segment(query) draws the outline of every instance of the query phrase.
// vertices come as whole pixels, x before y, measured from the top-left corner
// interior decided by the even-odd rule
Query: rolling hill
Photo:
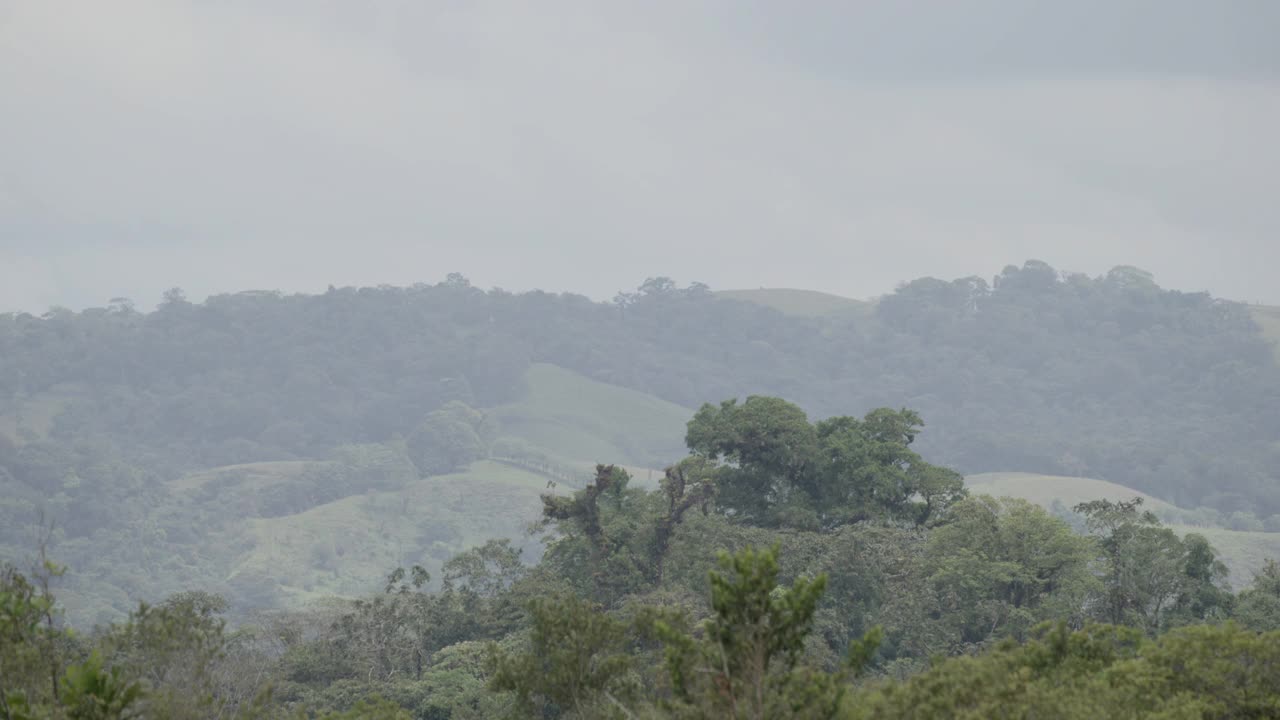
[[[615,463],[642,468],[661,468],[684,455],[684,426],[693,414],[692,410],[638,391],[595,381],[551,364],[535,364],[524,374],[525,394],[515,402],[499,406],[487,412],[498,424],[501,438],[519,441],[545,452],[554,458],[573,464]]]
[[[0,315],[0,433],[24,446],[48,443],[19,453],[0,444],[0,457],[29,503],[67,491],[68,506],[100,508],[108,524],[130,516],[131,474],[163,476],[247,462],[327,457],[337,446],[412,437],[427,415],[455,401],[480,410],[520,404],[526,371],[542,363],[690,408],[751,393],[784,397],[818,416],[859,414],[876,407],[912,407],[930,423],[920,449],[933,460],[972,473],[1009,469],[1106,477],[1189,507],[1256,508],[1260,515],[1280,514],[1269,430],[1280,424],[1280,369],[1246,307],[1164,288],[1134,268],[1118,268],[1100,277],[1067,276],[1036,260],[983,280],[918,278],[871,303],[798,289],[731,290],[719,296],[698,283],[685,288],[661,277],[603,303],[570,293],[483,291],[458,276],[436,285],[344,287],[313,295],[247,291],[190,303],[175,293],[152,313],[116,306],[73,312]],[[552,433],[576,434],[561,422],[508,432],[508,441],[563,446]],[[616,434],[592,434],[602,443],[581,453],[636,455]],[[66,532],[85,536],[103,522],[62,514]],[[113,467],[110,477],[61,488],[62,479]],[[76,389],[68,401],[50,404],[51,396],[67,386]],[[644,468],[667,455],[625,461]],[[12,528],[25,505],[2,518]],[[840,314],[875,312],[866,322]],[[520,407],[515,407],[507,424],[516,429]]]
[[[241,595],[255,595],[286,606],[322,596],[356,596],[376,590],[388,572],[398,566],[422,565],[438,578],[440,565],[452,555],[492,538],[508,538],[524,550],[527,560],[537,560],[541,547],[525,530],[541,511],[540,495],[548,492],[546,478],[536,473],[483,460],[458,473],[416,480],[399,489],[352,495],[299,513],[277,518],[250,518],[244,525],[249,547],[233,562],[226,582]]]
[[[1000,496],[1008,496],[1022,498],[1048,508],[1056,499],[1068,508],[1080,503],[1102,499],[1114,501],[1132,499],[1140,496],[1144,501],[1144,507],[1158,514],[1176,508],[1173,505],[1136,490],[1112,482],[1087,478],[1068,477],[1016,472],[986,473],[967,476],[965,482],[972,492]]]
[[[660,468],[684,455],[683,431],[692,410],[634,390],[606,384],[551,364],[535,364],[524,373],[524,393],[517,399],[485,411],[497,427],[492,456],[456,473],[413,480],[391,488],[368,487],[296,512],[268,516],[257,501],[276,487],[298,482],[304,473],[333,463],[318,460],[261,462],[211,468],[170,480],[168,500],[154,511],[156,516],[179,516],[193,529],[188,544],[157,565],[130,570],[121,550],[99,567],[94,545],[71,546],[68,560],[74,569],[63,594],[72,621],[85,624],[118,617],[138,599],[133,588],[145,586],[170,592],[194,586],[224,592],[241,605],[294,606],[327,596],[351,596],[373,591],[393,567],[420,563],[438,577],[440,565],[452,555],[494,537],[512,539],[533,561],[542,548],[525,530],[540,513],[540,495],[553,486],[564,492],[586,480],[596,462],[615,462],[629,469],[638,485],[654,486]],[[1178,513],[1176,506],[1118,484],[1092,479],[1011,472],[973,475],[966,479],[973,492],[1025,498],[1049,508],[1056,500],[1065,506],[1100,498],[1115,500],[1141,496],[1156,514]],[[1229,566],[1234,587],[1246,585],[1267,557],[1280,557],[1280,533],[1246,532],[1176,525],[1178,532],[1199,532],[1209,538]],[[24,427],[44,424],[33,412]],[[52,406],[58,399],[37,400],[36,407]],[[134,579],[117,586],[111,574]],[[159,550],[141,556],[158,557]]]
[[[1140,497],[1144,498],[1144,506],[1160,516],[1178,510],[1175,506],[1130,488],[1102,480],[1011,472],[973,475],[965,479],[972,493],[1023,498],[1049,509],[1056,501],[1069,508],[1079,503],[1097,499],[1124,500]],[[1201,527],[1170,522],[1170,527],[1180,534],[1199,533],[1208,539],[1230,571],[1229,582],[1236,589],[1250,585],[1255,573],[1261,569],[1266,560],[1280,558],[1280,533],[1239,531],[1215,527]]]
[[[462,472],[414,480],[402,488],[351,495],[286,517],[249,519],[244,528],[250,543],[229,569],[228,584],[250,594],[270,593],[274,576],[282,596],[272,600],[290,604],[328,595],[353,595],[375,589],[391,568],[417,563],[437,575],[440,564],[456,553],[492,538],[510,538],[533,560],[540,554],[540,544],[525,531],[541,512],[540,497],[552,482],[562,482],[565,468],[579,471],[578,479],[585,479],[596,462],[617,462],[629,468],[640,483],[653,479],[648,469],[663,466],[683,455],[683,429],[692,411],[642,393],[597,382],[552,365],[537,364],[525,372],[526,393],[518,400],[487,411],[499,430],[494,459],[477,462]],[[280,473],[298,473],[298,463],[261,463],[238,468],[256,485],[278,482]],[[209,470],[179,481],[188,486],[218,473]],[[522,449],[521,457],[501,457],[501,449]],[[531,456],[545,460],[545,465],[530,461]]]
[[[141,599],[152,600],[181,590],[200,589],[223,594],[232,601],[233,614],[248,608],[295,607],[323,597],[354,597],[378,591],[387,574],[397,566],[422,565],[438,580],[442,562],[491,538],[509,538],[531,562],[541,556],[541,543],[526,531],[540,513],[542,493],[563,491],[549,487],[545,475],[491,461],[481,461],[458,473],[414,480],[399,488],[359,492],[297,512],[278,516],[253,515],[246,500],[298,476],[306,463],[262,463],[213,469],[175,480],[166,503],[155,511],[157,516],[179,515],[190,520],[192,535],[187,538],[168,537],[159,547],[142,537],[130,555],[117,546],[107,548],[74,542],[53,547],[55,556],[70,567],[59,594],[72,625],[85,626],[119,619]],[[202,491],[210,483],[216,485],[216,495]]]
[[[0,434],[15,443],[20,444],[31,439],[42,439],[47,437],[58,414],[78,395],[77,389],[72,383],[54,387],[36,396],[19,403],[8,413],[0,413]]]
[[[1263,335],[1275,344],[1276,357],[1280,362],[1280,307],[1255,305],[1250,307],[1253,318],[1262,330]]]
[[[336,469],[337,463],[327,460],[269,461],[220,466],[186,474],[165,483],[164,498],[151,514],[165,525],[186,528],[183,538],[172,533],[157,546],[129,554],[127,543],[113,543],[113,552],[105,558],[96,543],[76,541],[53,549],[72,569],[61,593],[71,621],[79,626],[118,619],[140,599],[137,588],[148,587],[147,598],[197,587],[226,594],[238,606],[295,606],[328,596],[350,597],[377,590],[388,572],[398,566],[422,565],[438,579],[440,566],[449,557],[492,538],[509,538],[531,562],[541,556],[541,542],[527,531],[540,514],[542,493],[567,491],[590,478],[596,462],[617,463],[628,469],[638,485],[654,487],[660,468],[682,456],[684,426],[693,411],[643,393],[598,382],[553,365],[537,364],[526,371],[522,397],[486,411],[496,428],[492,456],[455,473],[410,480],[396,487],[354,486],[348,494],[292,512],[273,511],[267,498],[282,488],[308,484],[308,474]],[[39,424],[28,416],[23,427]]]
[[[773,308],[787,315],[802,317],[834,317],[867,314],[874,308],[872,303],[818,291],[786,288],[762,288],[753,290],[749,289],[716,291],[716,297],[749,302]]]
[[[900,297],[870,352],[855,323],[823,322],[872,312],[874,304],[812,291],[784,289],[726,291],[716,295],[662,293],[613,308],[552,296],[509,297],[455,288],[428,302],[409,291],[334,293],[313,298],[241,298],[106,321],[91,315],[13,322],[4,351],[11,389],[0,409],[0,451],[11,463],[4,525],[13,530],[46,504],[85,526],[68,530],[54,556],[73,567],[64,598],[79,621],[111,619],[134,603],[188,587],[206,587],[239,598],[293,604],[321,595],[367,592],[391,567],[416,561],[435,572],[447,556],[491,536],[509,537],[538,551],[522,530],[538,513],[538,495],[549,486],[578,487],[598,461],[622,464],[640,484],[653,484],[661,467],[683,455],[683,430],[697,403],[756,392],[806,400],[813,414],[844,414],[904,402],[931,420],[923,452],[932,460],[974,470],[1014,467],[1061,472],[1049,459],[1071,446],[1099,474],[1119,478],[1136,466],[1148,472],[1146,488],[1188,505],[1211,494],[1204,477],[1235,478],[1237,465],[1215,466],[1218,458],[1259,455],[1248,432],[1229,432],[1243,402],[1257,408],[1246,430],[1270,427],[1266,360],[1256,333],[1170,336],[1154,351],[1101,342],[1074,366],[1050,360],[1092,338],[1129,338],[1124,332],[1035,335],[1047,323],[1061,331],[1095,312],[1087,303],[1058,315],[1023,312],[1085,301],[1061,288],[990,301],[1025,322],[1017,327],[1044,346],[1022,357],[1029,344],[978,317],[952,316],[954,284],[923,284]],[[264,511],[264,500],[306,485],[305,473],[334,471],[332,453],[349,444],[391,447],[445,399],[456,397],[484,411],[493,425],[489,457],[452,474],[390,483],[368,481]],[[1048,475],[997,473],[970,477],[975,490],[1053,504],[1138,494],[1123,485]],[[1126,393],[1147,377],[1140,364],[1204,355],[1168,378],[1193,378],[1181,396],[1153,381],[1143,402],[1112,408],[1112,393],[1080,394],[1091,382],[1126,376]],[[1265,556],[1280,556],[1279,535],[1205,528],[1242,585]],[[1140,305],[1100,308],[1127,322],[1147,311],[1166,329],[1189,310]],[[1249,309],[1268,339],[1280,341],[1280,308]],[[1213,353],[1228,357],[1235,341],[1258,366],[1238,376]],[[1171,459],[1195,492],[1164,493]],[[1033,428],[1021,434],[964,436],[962,430],[983,424],[990,429]],[[0,555],[18,558],[27,540],[10,531]],[[1024,368],[1039,364],[1054,371],[1031,383]],[[1172,514],[1184,511],[1152,498],[1149,507]],[[935,348],[938,331],[966,327]],[[233,317],[257,330],[232,334]],[[1193,327],[1215,320],[1201,307]],[[1036,278],[1013,278],[1000,293]],[[1193,440],[1204,453],[1184,451]]]

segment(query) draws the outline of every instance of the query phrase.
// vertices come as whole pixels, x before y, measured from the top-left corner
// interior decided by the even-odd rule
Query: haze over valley
[[[696,720],[1207,719],[1280,718],[1280,206],[1274,199],[1280,160],[1280,5],[1246,0],[1041,3],[509,2],[0,1],[0,720]]]

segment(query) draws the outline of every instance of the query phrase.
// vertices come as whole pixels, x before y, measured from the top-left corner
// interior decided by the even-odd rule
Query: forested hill
[[[455,400],[474,408],[492,407],[520,396],[523,373],[534,363],[549,363],[688,407],[754,393],[793,397],[813,415],[857,414],[878,406],[910,407],[929,423],[919,446],[930,459],[968,473],[1013,470],[1106,478],[1181,505],[1280,513],[1280,367],[1246,307],[1200,294],[1163,290],[1143,271],[1120,267],[1099,278],[1062,274],[1034,260],[987,281],[918,279],[879,301],[871,311],[807,319],[658,278],[605,304],[570,294],[482,292],[457,275],[438,285],[337,289],[315,296],[256,292],[217,296],[195,305],[174,291],[155,312],[139,313],[123,300],[101,309],[0,316],[0,437],[0,462],[31,491],[62,490],[67,470],[40,453],[58,455],[49,445],[93,446],[129,469],[130,483],[204,467],[256,461],[322,457],[337,445],[411,436],[432,412]]]

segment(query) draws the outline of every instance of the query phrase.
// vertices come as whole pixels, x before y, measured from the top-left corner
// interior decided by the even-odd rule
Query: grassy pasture
[[[752,289],[716,291],[716,295],[723,298],[750,302],[773,308],[787,315],[807,317],[830,317],[870,313],[873,305],[868,302],[831,294],[810,290],[779,288]]]
[[[1250,308],[1255,321],[1262,330],[1262,334],[1274,344],[1277,361],[1280,362],[1280,307],[1255,305]]]
[[[1158,514],[1175,506],[1133,489],[1114,483],[1093,479],[1010,472],[980,474],[967,477],[966,483],[974,493],[1022,498],[1047,508],[1057,500],[1067,507],[1094,499],[1125,500],[1141,496],[1144,500],[1144,507]],[[1237,589],[1249,585],[1254,575],[1268,558],[1280,559],[1280,533],[1266,532],[1250,532],[1172,524],[1171,528],[1180,534],[1199,533],[1208,539],[1230,571],[1230,583]]]
[[[532,367],[526,374],[527,393],[520,400],[488,411],[499,425],[501,435],[523,441],[569,463],[613,463],[643,467],[660,467],[683,457],[685,424],[693,414],[692,410],[640,392],[596,381],[553,365],[540,364]]]

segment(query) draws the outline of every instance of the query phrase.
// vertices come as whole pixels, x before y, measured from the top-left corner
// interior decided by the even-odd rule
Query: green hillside
[[[536,364],[525,373],[526,393],[518,400],[487,412],[497,422],[501,437],[522,441],[564,461],[577,464],[603,462],[658,469],[683,456],[685,425],[694,411],[641,392],[595,381],[554,365]]]
[[[871,313],[872,304],[864,301],[811,290],[780,288],[761,288],[754,290],[747,289],[716,291],[718,297],[755,303],[773,308],[787,315],[807,317],[828,317],[855,314]]]
[[[392,568],[420,563],[437,577],[440,565],[452,555],[492,538],[510,538],[533,561],[541,554],[541,542],[527,533],[528,526],[540,516],[540,494],[565,491],[590,479],[595,462],[618,463],[630,470],[638,486],[655,486],[661,467],[684,456],[683,433],[693,411],[639,392],[602,383],[552,365],[536,364],[525,373],[523,395],[516,401],[485,411],[495,427],[491,459],[474,463],[463,472],[387,483],[356,471],[349,490],[295,512],[280,504],[281,495],[306,499],[313,480],[341,470],[341,464],[327,460],[268,461],[222,466],[189,473],[165,483],[165,500],[151,512],[163,526],[189,528],[184,539],[172,534],[162,542],[170,557],[160,566],[130,567],[140,559],[164,556],[160,549],[131,552],[126,543],[115,543],[111,557],[102,557],[93,543],[64,544],[60,558],[73,567],[64,595],[71,621],[85,625],[117,618],[133,604],[133,588],[144,583],[171,593],[194,586],[225,593],[239,605],[292,607],[321,597],[358,595],[376,589]],[[106,578],[139,578],[122,584]]]
[[[1280,361],[1280,307],[1257,305],[1250,308],[1255,321],[1262,330],[1264,336],[1275,344],[1277,360]]]
[[[51,388],[19,403],[15,403],[10,412],[0,412],[0,434],[19,444],[31,439],[43,439],[47,437],[56,417],[77,395],[77,389],[74,385],[69,384]]]
[[[354,495],[286,517],[249,519],[243,528],[250,539],[248,550],[235,560],[227,581],[241,592],[270,594],[278,585],[283,597],[274,599],[288,605],[326,595],[354,596],[375,590],[391,568],[420,564],[438,578],[440,565],[454,554],[492,538],[509,538],[535,561],[541,546],[525,532],[531,521],[540,515],[540,495],[548,491],[546,477],[495,462],[477,462],[465,472],[417,480],[398,490]]]
[[[1128,487],[1107,481],[1087,478],[1069,477],[1016,472],[976,474],[966,477],[966,483],[973,492],[1001,496],[1019,497],[1047,507],[1057,500],[1068,507],[1084,502],[1101,499],[1116,501],[1142,497],[1146,508],[1158,514],[1164,511],[1174,509],[1173,505]]]
[[[864,412],[875,407],[912,407],[929,423],[919,449],[933,461],[971,473],[1017,468],[1052,474],[1086,472],[1192,506],[1257,508],[1258,515],[1280,514],[1280,492],[1269,442],[1258,430],[1280,424],[1280,371],[1247,306],[1161,288],[1138,268],[1120,267],[1096,278],[1064,274],[1037,260],[981,277],[919,278],[870,303],[801,289],[731,290],[718,295],[699,283],[682,288],[668,278],[653,278],[605,303],[571,293],[483,291],[457,275],[435,285],[334,288],[316,295],[247,291],[191,302],[174,292],[152,313],[119,304],[76,312],[0,315],[0,430],[28,450],[0,449],[0,460],[24,504],[0,516],[0,542],[21,540],[2,529],[21,522],[27,504],[65,492],[68,500],[55,517],[70,536],[87,537],[104,524],[118,526],[131,516],[129,496],[138,479],[250,462],[325,457],[337,446],[412,437],[429,415],[456,401],[478,410],[522,404],[527,374],[535,365],[553,365],[688,408],[752,394],[787,397],[816,417]],[[646,456],[615,433],[591,430],[596,445],[574,449],[592,460],[606,454],[649,467],[668,459],[665,451]],[[509,436],[542,447],[568,445],[581,428],[521,427],[519,408],[508,414]],[[48,400],[66,386],[76,390],[61,406]],[[93,481],[62,487],[73,476]]]
[[[563,491],[549,488],[545,475],[491,461],[481,461],[458,473],[414,480],[396,489],[363,491],[288,515],[260,516],[256,496],[272,487],[297,479],[305,469],[330,463],[278,462],[216,468],[173,481],[167,503],[154,512],[159,519],[186,518],[193,534],[186,538],[141,538],[134,549],[117,542],[106,546],[75,542],[54,546],[54,555],[71,567],[61,594],[71,623],[83,626],[119,619],[139,600],[195,588],[226,594],[235,607],[295,607],[322,596],[357,596],[378,590],[387,573],[398,566],[423,565],[438,579],[441,564],[455,554],[493,538],[509,538],[531,562],[541,556],[541,543],[526,531],[541,512],[540,494]]]
[[[324,595],[353,595],[375,588],[390,568],[417,563],[435,573],[441,563],[453,554],[491,538],[510,538],[535,556],[540,548],[524,531],[540,514],[539,495],[568,468],[585,478],[595,462],[616,462],[628,467],[641,484],[653,478],[649,468],[660,467],[682,456],[684,425],[692,411],[642,393],[598,382],[553,365],[537,364],[525,372],[525,392],[519,400],[486,411],[497,427],[496,459],[474,463],[467,471],[413,481],[401,489],[357,494],[284,517],[249,519],[244,527],[251,544],[234,562],[227,581],[245,593],[269,592],[275,578],[286,604]],[[249,492],[298,474],[307,463],[277,462],[225,467],[190,475],[176,485],[193,488],[230,471],[242,474]],[[517,458],[501,457],[513,448],[521,450]],[[530,458],[546,460],[545,468]]]
[[[1143,286],[1131,271],[1068,282],[1051,268],[1034,262],[1002,272],[999,283],[921,279],[872,304],[813,291],[778,289],[714,293],[656,282],[608,304],[573,295],[489,293],[459,282],[408,288],[346,288],[316,296],[246,293],[195,304],[173,299],[153,313],[108,311],[0,317],[0,558],[22,562],[41,512],[57,528],[52,555],[72,568],[67,603],[120,609],[189,586],[225,591],[233,600],[262,592],[293,600],[360,587],[414,553],[444,554],[495,534],[520,538],[520,524],[537,517],[537,493],[549,484],[579,488],[597,462],[623,464],[640,484],[653,484],[664,465],[683,456],[685,425],[699,404],[754,394],[794,398],[811,418],[856,413],[879,407],[911,407],[929,423],[916,448],[930,461],[971,472],[1019,467],[1050,474],[1081,469],[1183,504],[1229,511],[1248,506],[1269,522],[1280,504],[1267,429],[1280,422],[1280,369],[1268,361],[1266,343],[1245,313],[1273,340],[1280,339],[1280,308],[1245,307]],[[1046,504],[1132,495],[1127,488],[1092,481],[1000,474],[970,479],[994,494],[1033,495]],[[448,437],[426,454],[406,449],[431,416],[456,402],[481,412],[459,458],[431,466],[449,454]],[[495,496],[504,487],[515,487],[511,517],[494,522],[489,504],[461,504],[447,519],[415,500],[426,489],[442,498],[474,488]],[[1217,534],[1239,573],[1269,551],[1269,535]],[[401,458],[399,469],[346,460],[340,454],[354,447]],[[287,569],[275,590],[262,579],[274,565]],[[342,555],[318,538],[343,538]],[[868,322],[827,321],[875,312]],[[443,528],[440,536],[418,537],[422,527]],[[397,502],[414,522],[395,519]],[[1182,510],[1152,501],[1176,519]]]
[[[1056,501],[1069,508],[1075,504],[1097,499],[1122,500],[1143,497],[1145,507],[1159,515],[1178,510],[1175,506],[1119,484],[1093,479],[1009,472],[980,474],[967,477],[966,482],[972,492],[997,496],[1019,497],[1048,508]],[[1211,543],[1230,570],[1230,583],[1237,589],[1251,584],[1255,572],[1261,569],[1267,559],[1280,559],[1280,532],[1250,532],[1177,524],[1169,524],[1180,535],[1192,532],[1204,535]]]
[[[1204,528],[1181,525],[1170,525],[1178,532],[1183,534],[1191,532],[1202,534],[1207,538],[1231,571],[1230,580],[1233,588],[1238,589],[1246,587],[1252,583],[1255,573],[1261,570],[1267,559],[1280,560],[1280,533],[1272,532],[1254,532],[1236,531],[1219,528]]]
[[[191,491],[203,488],[212,482],[218,482],[231,475],[235,475],[239,491],[253,493],[275,484],[298,476],[312,463],[308,461],[275,461],[240,464],[220,467],[185,475],[170,483],[172,490]]]
[[[641,484],[651,479],[650,467],[660,467],[682,456],[684,425],[692,411],[638,392],[597,382],[555,366],[542,364],[530,367],[525,376],[526,391],[520,400],[487,411],[498,429],[495,455],[515,447],[522,449],[521,463],[498,460],[481,461],[462,472],[416,480],[399,489],[356,494],[281,518],[250,518],[243,527],[250,545],[233,563],[227,581],[243,593],[267,593],[278,583],[284,604],[330,595],[354,595],[375,588],[389,569],[417,563],[435,573],[447,557],[492,538],[511,538],[534,559],[541,548],[525,531],[540,514],[539,497],[566,466],[586,477],[595,462],[616,462],[628,466]],[[295,475],[308,463],[256,463],[195,473],[176,484],[193,488],[231,470],[246,478],[246,490],[263,487]],[[540,469],[529,457],[544,457],[552,466]]]

